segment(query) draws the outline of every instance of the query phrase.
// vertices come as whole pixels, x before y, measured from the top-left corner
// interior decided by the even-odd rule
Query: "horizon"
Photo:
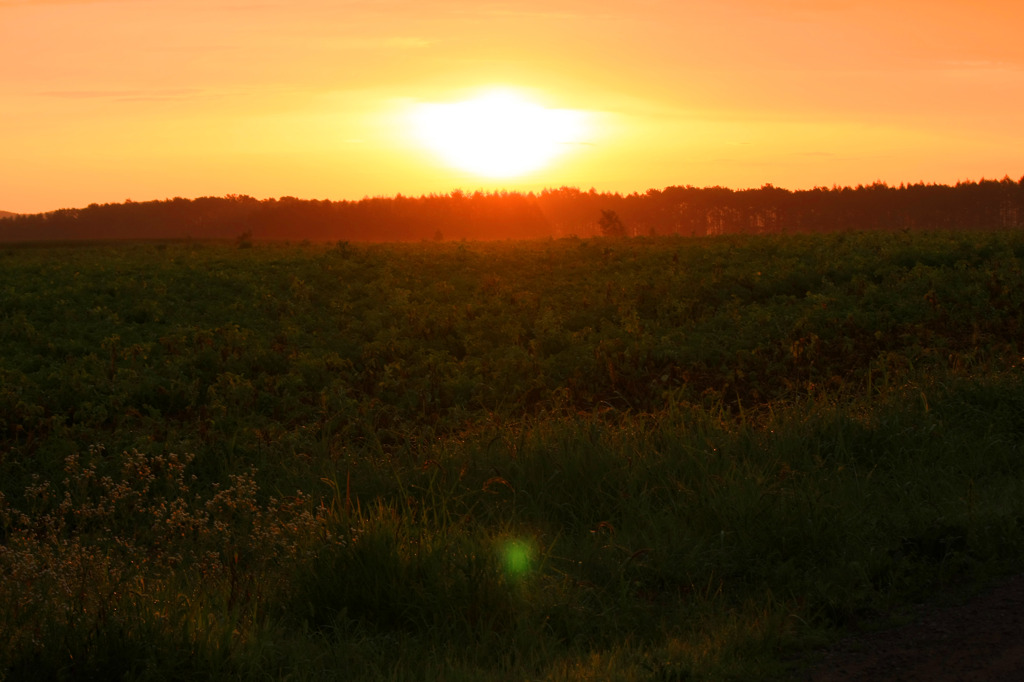
[[[1024,49],[1014,32],[1024,21],[1024,6],[959,0],[840,3],[821,0],[726,0],[709,7],[650,1],[471,3],[466,0],[392,1],[340,5],[322,0],[101,2],[97,0],[0,0],[0,16],[7,31],[0,59],[20,66],[0,74],[6,107],[0,114],[0,210],[28,214],[106,203],[224,195],[319,197],[335,201],[481,191],[535,192],[566,186],[625,194],[672,186],[805,189],[873,184],[945,184],[1024,175],[1019,111],[1024,103]]]
[[[97,206],[171,202],[176,200],[195,201],[201,199],[247,198],[259,202],[269,202],[290,199],[305,202],[357,203],[362,201],[408,199],[419,199],[433,197],[453,197],[459,194],[470,197],[476,194],[493,195],[504,192],[526,196],[539,196],[547,192],[557,192],[561,190],[574,190],[584,194],[595,192],[599,195],[626,197],[664,191],[675,188],[681,188],[702,190],[721,189],[737,193],[771,189],[795,194],[820,190],[831,191],[849,189],[857,189],[879,185],[898,190],[915,186],[956,187],[961,185],[1008,181],[1024,185],[1024,174],[1018,179],[1005,175],[1000,178],[965,178],[952,183],[922,182],[893,184],[878,180],[855,184],[791,188],[765,183],[759,186],[739,187],[727,187],[720,185],[705,185],[673,184],[628,192],[609,190],[598,191],[595,187],[586,188],[577,186],[545,187],[538,190],[507,190],[503,188],[477,189],[454,188],[446,192],[435,192],[416,194],[398,192],[388,195],[368,195],[358,198],[347,198],[307,197],[291,195],[267,196],[255,196],[243,193],[230,193],[223,195],[179,196],[158,198],[136,199],[129,197],[121,201],[97,202],[75,206],[64,206],[43,211],[28,213],[13,212],[0,207],[0,216],[31,216],[70,210],[82,210]]]

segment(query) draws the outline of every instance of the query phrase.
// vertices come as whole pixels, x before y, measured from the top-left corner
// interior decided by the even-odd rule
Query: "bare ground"
[[[1024,573],[1010,579],[960,605],[922,610],[912,624],[896,629],[848,638],[829,650],[824,657],[803,679],[807,682],[900,682],[919,681],[938,682],[1024,682]]]

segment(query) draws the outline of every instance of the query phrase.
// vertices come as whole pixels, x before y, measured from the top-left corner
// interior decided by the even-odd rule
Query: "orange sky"
[[[682,184],[754,187],[767,183],[794,189],[833,184],[935,182],[1024,176],[1024,4],[1016,0],[745,0],[685,1],[625,0],[119,0],[0,0],[0,209],[27,213],[106,202],[239,193],[256,196],[342,199],[505,187],[524,190],[565,185],[625,192]],[[493,85],[514,88],[544,107],[577,111],[589,121],[584,137],[567,144],[551,165],[513,180],[489,179],[447,166],[412,135],[409,114],[417,105],[458,101]]]

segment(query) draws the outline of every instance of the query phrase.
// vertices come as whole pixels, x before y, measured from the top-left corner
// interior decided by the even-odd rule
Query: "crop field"
[[[47,679],[446,680],[788,680],[840,633],[890,624],[936,593],[966,592],[1016,570],[1024,559],[1024,232],[1004,231],[610,239],[394,245],[167,242],[6,246],[0,249],[0,680]]]

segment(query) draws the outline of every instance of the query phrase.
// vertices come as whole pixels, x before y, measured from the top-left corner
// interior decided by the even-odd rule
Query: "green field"
[[[545,680],[747,680],[791,677],[810,652],[844,632],[892,623],[920,600],[974,588],[1020,567],[1024,554],[1024,233],[885,233],[695,239],[655,238],[401,245],[160,243],[8,246],[0,250],[0,680],[44,679]]]

